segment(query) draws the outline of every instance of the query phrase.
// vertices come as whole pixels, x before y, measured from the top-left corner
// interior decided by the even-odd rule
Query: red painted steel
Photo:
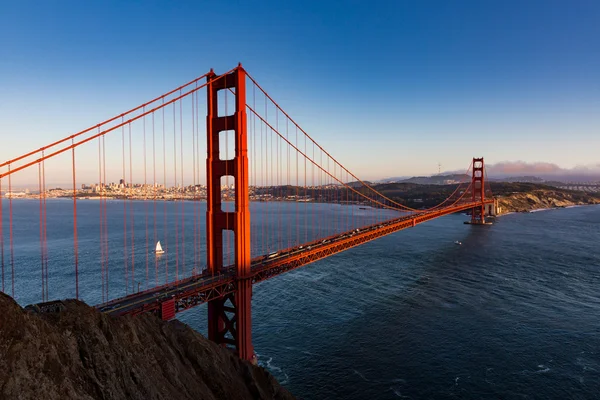
[[[161,316],[160,314],[161,319],[166,321],[174,318],[176,313],[175,300],[176,299],[172,298],[165,301],[161,304]]]
[[[249,203],[246,104],[246,94],[245,90],[246,74],[243,67],[239,66],[231,73],[217,76],[211,71],[207,77],[209,81],[207,93],[207,157],[207,268],[211,275],[221,272],[224,264],[223,255],[223,235],[225,231],[234,231],[235,276],[237,281],[236,293],[209,301],[208,308],[208,325],[209,338],[222,346],[232,345],[239,357],[248,360],[254,360],[254,353],[251,338],[251,309],[252,283],[249,277],[251,261],[250,244],[250,220]],[[226,212],[222,210],[221,177],[233,175],[235,187],[235,212]],[[218,90],[232,89],[235,96],[235,112],[231,115],[219,116]],[[235,140],[235,157],[230,160],[220,159],[220,133],[224,131],[233,131]]]
[[[485,206],[484,202],[485,200],[484,177],[484,158],[473,158],[472,171],[472,202],[476,201],[481,202],[481,205],[472,209],[471,220],[472,224],[485,224]]]
[[[75,150],[73,147],[72,152],[72,170],[73,192],[73,232],[74,246],[75,268],[76,294],[76,299],[79,299],[79,280],[78,267],[79,263],[78,258],[79,258],[78,243],[77,215],[77,200],[76,177]]]
[[[482,203],[467,201],[441,209],[398,218],[392,220],[362,228],[358,233],[354,230],[312,242],[293,248],[282,250],[279,257],[270,260],[266,254],[253,258],[250,276],[252,283],[257,283],[274,277],[330,256],[379,238],[446,215],[479,207]],[[206,274],[193,277],[174,283],[168,284],[109,302],[97,307],[102,311],[116,315],[135,315],[146,312],[155,312],[160,309],[161,302],[172,298],[176,299],[176,311],[179,312],[212,300],[222,298],[231,293],[235,293],[238,288],[239,281],[235,276],[235,266],[231,265],[222,269],[221,273],[214,275]],[[485,200],[485,204],[492,204],[494,200]]]

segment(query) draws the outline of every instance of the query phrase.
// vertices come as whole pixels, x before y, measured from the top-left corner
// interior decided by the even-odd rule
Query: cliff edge
[[[221,348],[179,321],[164,322],[151,315],[132,317],[110,317],[81,302],[73,300],[63,301],[64,309],[57,313],[36,313],[24,310],[10,296],[0,293],[0,399],[116,399],[229,399],[233,400],[258,399],[295,399],[267,371],[235,357],[230,351]]]

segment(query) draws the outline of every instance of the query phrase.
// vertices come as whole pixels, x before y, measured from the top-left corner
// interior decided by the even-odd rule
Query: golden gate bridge
[[[208,337],[216,343],[233,349],[240,358],[254,360],[251,331],[252,285],[375,239],[454,212],[471,211],[471,224],[484,224],[493,196],[485,180],[484,158],[473,158],[467,172],[471,178],[460,182],[450,196],[437,205],[426,209],[413,209],[383,194],[351,172],[321,146],[240,66],[221,75],[209,72],[161,96],[89,128],[0,164],[0,257],[3,292],[15,295],[15,283],[19,278],[19,237],[14,231],[14,189],[22,182],[37,181],[37,221],[39,273],[35,281],[27,274],[27,291],[40,286],[40,302],[50,304],[50,272],[55,261],[49,250],[49,179],[68,179],[71,202],[73,286],[75,299],[87,297],[80,287],[80,278],[91,280],[99,292],[97,310],[114,315],[135,315],[152,312],[164,320],[173,319],[176,313],[208,302]],[[98,223],[93,232],[80,226],[78,175],[94,173],[99,183],[94,188]],[[348,206],[350,211],[322,218],[321,202]],[[79,243],[83,233],[96,239],[95,251],[80,252]],[[109,192],[109,176],[122,177],[117,194]],[[261,201],[266,211],[251,217],[251,200]],[[163,239],[169,256],[154,254],[154,244]],[[142,213],[132,207],[137,198],[145,200]],[[118,210],[108,204],[115,196],[123,201]],[[111,238],[117,234],[123,242],[116,249]],[[118,227],[111,216],[118,215]],[[295,206],[283,208],[284,201]],[[205,189],[201,183],[205,175]]]

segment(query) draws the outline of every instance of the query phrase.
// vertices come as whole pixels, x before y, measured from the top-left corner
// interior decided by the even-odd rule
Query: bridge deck
[[[367,242],[439,217],[480,206],[482,202],[465,202],[445,208],[404,216],[380,223],[349,231],[295,247],[283,250],[273,254],[255,257],[252,261],[250,278],[254,284]],[[220,273],[213,276],[204,274],[191,277],[120,298],[97,306],[100,311],[113,315],[135,315],[146,312],[159,312],[162,303],[171,299],[175,300],[176,312],[185,310],[235,291],[237,284],[233,266],[228,266]],[[492,199],[483,203],[493,203]]]

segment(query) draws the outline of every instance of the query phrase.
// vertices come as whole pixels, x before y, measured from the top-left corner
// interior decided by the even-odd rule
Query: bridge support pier
[[[250,240],[250,222],[248,176],[246,97],[245,89],[246,73],[240,64],[232,73],[218,76],[211,71],[208,77],[207,96],[207,264],[209,273],[214,275],[224,273],[223,234],[227,231],[234,232],[234,251],[236,286],[236,291],[232,294],[208,302],[208,329],[209,339],[224,347],[232,348],[240,358],[255,362],[255,357],[251,337],[251,310],[252,284],[250,274],[251,259]],[[222,210],[221,191],[221,178],[225,176],[233,176],[235,186],[235,212],[226,212]],[[220,90],[231,90],[235,97],[235,112],[231,115],[219,116],[219,103],[218,94]],[[227,160],[221,158],[224,152],[220,153],[220,133],[233,131],[235,147],[234,158]],[[221,111],[226,110],[223,104]]]

